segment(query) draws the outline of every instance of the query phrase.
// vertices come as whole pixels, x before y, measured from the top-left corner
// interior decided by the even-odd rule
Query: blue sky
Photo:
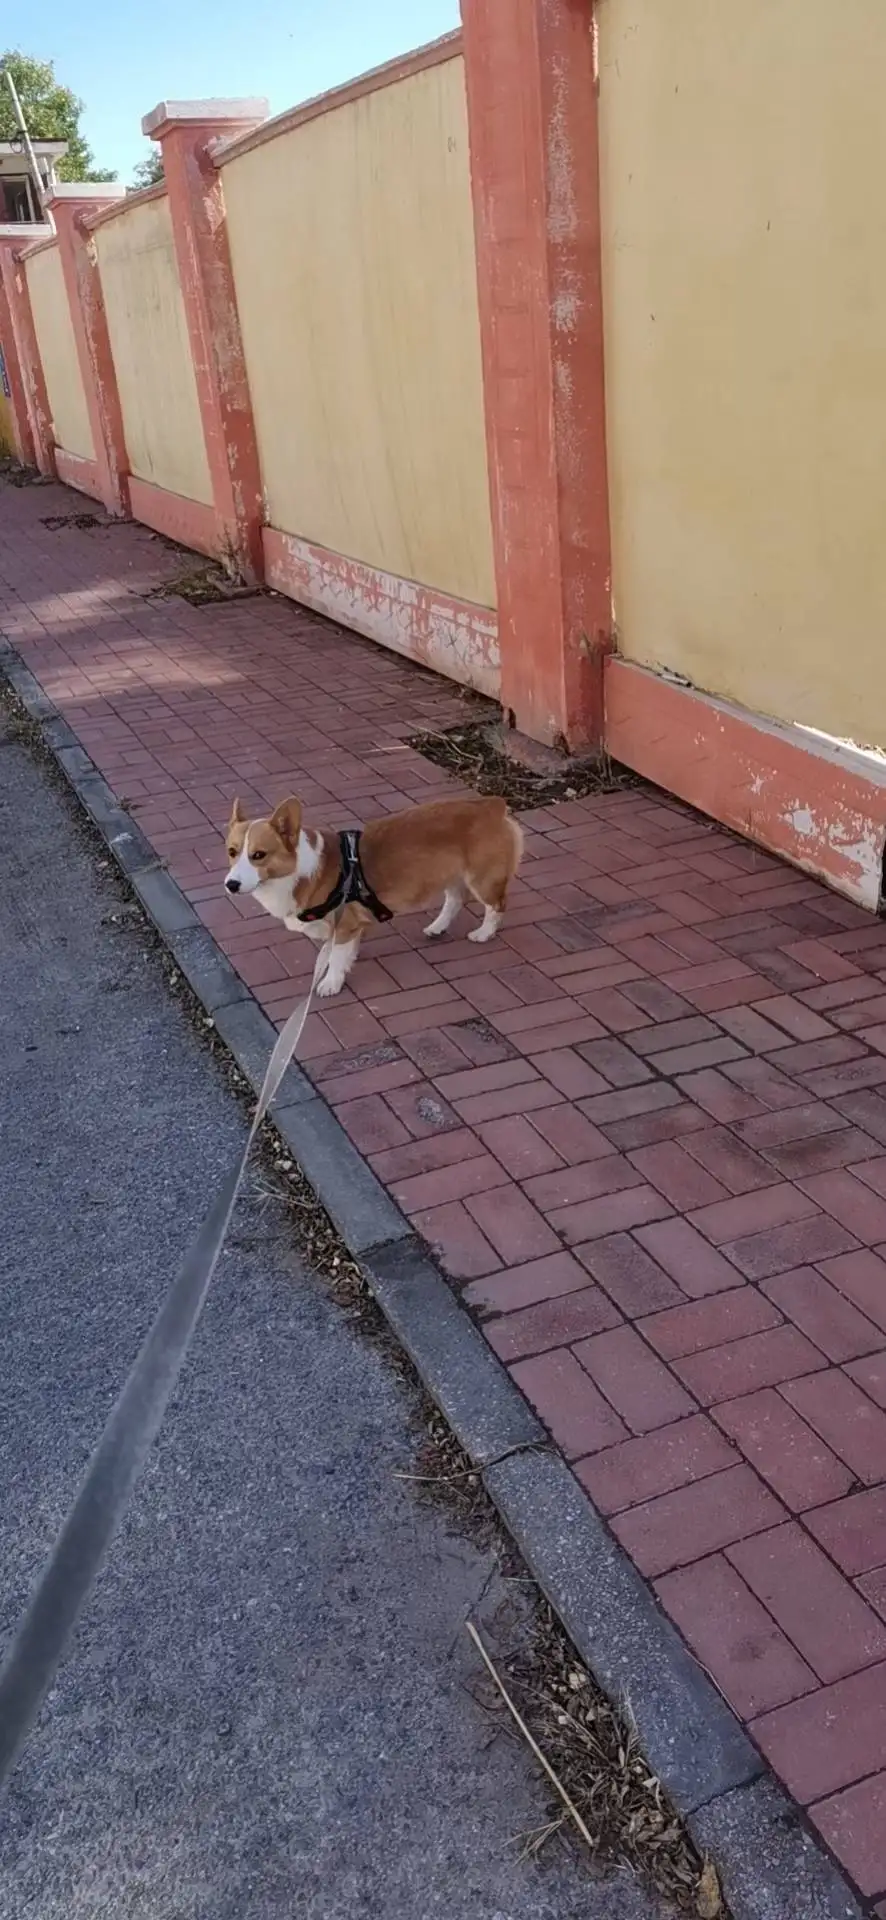
[[[140,118],[162,98],[181,99],[266,95],[273,114],[458,26],[458,0],[241,0],[128,0],[91,0],[90,6],[71,6],[70,0],[46,0],[21,23],[17,38],[24,52],[54,62],[59,80],[70,87],[87,103],[82,125],[99,165],[116,168],[124,182],[148,149],[140,131]]]

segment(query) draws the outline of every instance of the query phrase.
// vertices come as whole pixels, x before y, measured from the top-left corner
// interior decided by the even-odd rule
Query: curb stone
[[[318,1094],[313,1099],[279,1108],[274,1115],[274,1123],[352,1253],[360,1258],[372,1249],[413,1238],[410,1225],[357,1150],[328,1105]]]
[[[199,924],[163,936],[176,965],[210,1016],[215,1017],[221,1010],[250,998],[250,992],[207,929]],[[113,838],[110,843],[116,857],[120,858],[118,849]]]
[[[737,1920],[862,1920],[863,1912],[837,1867],[806,1827],[802,1816],[770,1774],[746,1786],[724,1794],[687,1818],[687,1826],[700,1851],[722,1863],[724,1884]]]
[[[495,1507],[584,1662],[610,1697],[625,1703],[646,1755],[701,1851],[712,1855],[735,1920],[865,1920],[851,1886],[770,1773],[737,1719],[678,1636],[622,1548],[618,1545],[448,1284],[423,1251],[412,1229],[301,1069],[291,1067],[284,1082],[288,1099],[274,1108],[273,1121],[365,1274],[375,1297],[427,1389],[479,1470]],[[56,707],[6,637],[0,636],[0,671],[40,730],[44,740],[256,1094],[276,1032],[139,829],[126,813]]]
[[[473,1463],[482,1468],[523,1449],[548,1448],[548,1437],[520,1391],[515,1387],[474,1322],[470,1320],[438,1268],[427,1257],[415,1235],[369,1254],[363,1264],[372,1292],[389,1323]]]
[[[254,1088],[261,1084],[269,1058],[278,1035],[270,1020],[255,1000],[251,997],[220,1008],[214,1016],[215,1030],[224,1042],[241,1072]],[[316,1098],[314,1087],[297,1063],[291,1062],[271,1105],[270,1112],[275,1118],[279,1109]],[[150,883],[144,890],[137,884],[139,897],[160,932],[162,924],[153,910],[152,901],[160,900],[161,910],[167,920],[174,917],[174,908],[167,902],[165,890],[156,890],[153,883],[160,878],[178,894],[177,886],[163,869],[141,878]]]
[[[646,1759],[686,1817],[703,1803],[748,1783],[762,1772],[763,1762],[731,1711],[660,1610],[650,1589],[606,1528],[560,1455],[548,1449],[492,1464],[483,1474],[487,1490],[577,1647],[592,1645],[592,1669],[609,1697],[624,1699],[636,1724]]]

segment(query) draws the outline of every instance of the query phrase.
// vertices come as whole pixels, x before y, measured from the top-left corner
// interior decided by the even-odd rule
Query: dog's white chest
[[[264,881],[255,890],[255,897],[265,911],[287,924],[292,920],[293,924],[298,924],[294,917],[296,912],[293,896],[293,881],[291,877]]]

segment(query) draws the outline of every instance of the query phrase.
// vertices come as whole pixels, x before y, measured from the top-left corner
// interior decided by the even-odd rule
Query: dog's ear
[[[233,829],[246,823],[246,817],[242,810],[239,796],[234,798],[232,810],[226,831],[228,834]]]
[[[280,803],[271,816],[269,823],[291,853],[296,852],[300,830],[302,809],[300,801],[294,797],[290,797]]]

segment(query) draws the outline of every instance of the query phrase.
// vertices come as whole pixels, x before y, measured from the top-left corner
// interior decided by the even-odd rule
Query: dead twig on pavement
[[[466,1621],[466,1628],[515,1723],[560,1798],[579,1833],[592,1854],[596,1851],[592,1835],[570,1796],[539,1746],[519,1712],[490,1657],[477,1630],[471,1621]]]

